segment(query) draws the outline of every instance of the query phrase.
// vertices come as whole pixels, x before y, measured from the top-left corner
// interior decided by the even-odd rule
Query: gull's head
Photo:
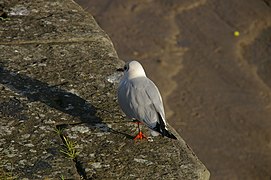
[[[129,79],[140,77],[146,77],[145,71],[144,70],[142,66],[139,62],[135,61],[129,61],[131,62],[127,62],[124,67],[124,76],[125,76]]]

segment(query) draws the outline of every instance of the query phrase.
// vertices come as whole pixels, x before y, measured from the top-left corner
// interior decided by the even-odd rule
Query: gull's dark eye
[[[128,69],[128,65],[125,65],[124,67],[124,71],[127,71]]]

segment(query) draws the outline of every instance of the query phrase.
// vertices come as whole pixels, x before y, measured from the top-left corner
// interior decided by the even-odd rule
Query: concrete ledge
[[[116,99],[116,86],[120,74],[116,71],[124,64],[118,58],[111,41],[104,31],[100,29],[93,18],[72,1],[68,0],[46,1],[26,1],[7,0],[0,2],[0,50],[0,89],[1,93],[0,104],[0,178],[39,179],[139,179],[209,179],[209,172],[183,140],[178,135],[178,141],[160,137],[151,140],[136,143],[131,139],[136,132],[136,126],[125,119],[119,109]]]

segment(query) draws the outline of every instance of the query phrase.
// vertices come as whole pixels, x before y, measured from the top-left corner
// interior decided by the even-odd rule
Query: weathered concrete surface
[[[122,66],[123,62],[119,60],[111,42],[107,35],[100,29],[93,18],[72,1],[24,1],[13,1],[0,1],[0,50],[0,93],[0,179],[11,177],[21,179],[59,179],[63,177],[67,179],[167,179],[209,179],[209,172],[181,138],[177,141],[159,137],[152,140],[135,143],[132,139],[132,135],[136,133],[136,128],[123,117],[116,102],[116,84],[119,77],[118,68]],[[65,149],[63,136],[73,143],[78,154],[73,160],[63,153]],[[63,133],[58,133],[57,129],[61,129]]]

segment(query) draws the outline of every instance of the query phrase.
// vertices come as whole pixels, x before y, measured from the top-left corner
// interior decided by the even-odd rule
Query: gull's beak
[[[120,72],[124,72],[125,71],[124,68],[118,68],[117,71]]]

